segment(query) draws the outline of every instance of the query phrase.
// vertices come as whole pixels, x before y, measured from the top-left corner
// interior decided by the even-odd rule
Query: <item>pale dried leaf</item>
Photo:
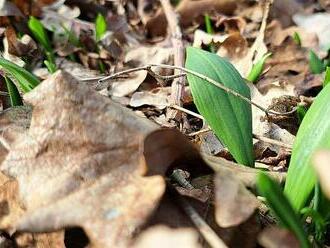
[[[267,228],[259,235],[258,240],[261,245],[266,248],[280,248],[278,247],[285,248],[296,248],[300,247],[298,240],[296,238],[293,233],[288,230],[279,228],[277,227],[270,227],[268,228]]]
[[[152,227],[147,230],[141,234],[137,240],[135,245],[132,247],[137,248],[152,248],[156,247],[161,248],[186,247],[193,248],[199,248],[203,247],[198,243],[199,236],[197,232],[191,228],[172,229],[166,226],[162,226],[158,226]]]
[[[135,92],[132,96],[130,102],[130,106],[135,107],[139,107],[145,105],[153,106],[159,109],[165,109],[169,104],[170,88],[158,88],[151,91],[149,91]]]
[[[316,172],[318,176],[322,190],[327,197],[330,198],[330,172],[329,168],[330,162],[330,151],[326,150],[322,150],[324,151],[319,151],[314,155],[313,160],[313,165]]]
[[[248,191],[245,187],[235,176],[231,171],[227,170],[216,174],[214,181],[215,185],[215,206],[216,204],[215,214],[217,223],[222,227],[227,227],[236,226],[242,223],[248,219],[254,213],[257,208],[259,204],[257,199],[252,193]]]

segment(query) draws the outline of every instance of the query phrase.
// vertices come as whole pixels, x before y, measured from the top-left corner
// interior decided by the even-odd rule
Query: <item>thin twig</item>
[[[0,92],[0,96],[9,96],[9,93],[1,91]]]
[[[182,38],[182,34],[179,23],[179,18],[177,14],[174,10],[169,0],[160,0],[167,20],[173,48],[174,50],[174,65],[180,67],[184,67],[184,48]],[[173,80],[172,84],[171,99],[170,103],[175,105],[182,106],[182,102],[184,91],[185,81],[185,77],[180,77]],[[176,116],[176,113],[168,113],[168,118],[172,119],[172,118]],[[179,74],[179,70],[174,70],[174,75]]]
[[[292,145],[284,143],[280,141],[276,140],[266,137],[254,134],[253,135],[254,138],[269,144],[277,145],[287,149],[292,150]],[[203,116],[179,106],[173,105],[169,107],[171,107],[186,113],[200,119],[204,121],[205,120]],[[194,136],[211,130],[210,128],[206,128],[190,134],[187,136]]]
[[[254,138],[269,144],[280,146],[285,148],[289,150],[292,150],[292,145],[276,140],[266,137],[254,134],[253,135]]]
[[[240,98],[245,101],[263,111],[267,115],[271,114],[274,115],[279,115],[281,116],[285,115],[289,115],[295,112],[296,108],[288,112],[286,112],[282,113],[266,109],[248,98],[225,86],[215,80],[212,79],[202,74],[183,67],[161,64],[151,64],[139,67],[130,69],[112,74],[103,78],[98,81],[99,85],[105,81],[113,79],[122,75],[138,71],[144,70],[149,71],[154,67],[158,67],[166,69],[176,69],[195,76],[199,78],[204,80],[209,83],[212,84],[228,93]]]
[[[227,247],[226,245],[221,239],[215,232],[205,221],[199,214],[190,204],[187,200],[186,200],[180,195],[177,192],[173,187],[172,185],[169,185],[170,191],[175,198],[178,203],[187,216],[188,216],[203,237],[212,248],[223,248]]]

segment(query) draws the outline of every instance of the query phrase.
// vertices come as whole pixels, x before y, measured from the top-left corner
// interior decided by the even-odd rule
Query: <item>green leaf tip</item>
[[[268,54],[263,55],[261,59],[255,64],[253,66],[248,76],[247,75],[247,79],[251,82],[255,83],[259,78],[264,68],[264,66],[266,59],[272,55],[272,53],[266,53]]]
[[[243,100],[211,84],[206,81],[188,73],[188,80],[196,107],[206,120],[219,139],[226,145],[230,152],[238,163],[249,166],[254,166],[252,134],[252,114],[250,104]],[[206,76],[218,82],[240,94],[250,99],[250,91],[248,86],[233,65],[225,59],[215,54],[207,52],[197,48],[188,47],[187,50],[186,68]]]
[[[32,16],[31,15],[28,22],[28,26],[36,40],[40,43],[47,52],[52,52],[53,50],[51,46],[51,44],[46,31],[44,27],[40,21],[36,18]]]
[[[300,242],[301,247],[306,248],[310,247],[310,243],[305,232],[301,223],[298,216],[293,209],[288,200],[283,193],[279,185],[271,178],[264,173],[260,172],[257,178],[257,186],[258,190],[266,199],[269,206],[273,211],[279,220],[282,225],[286,228],[292,231]]]
[[[302,208],[306,206],[315,186],[316,176],[311,163],[311,159],[314,152],[318,149],[330,149],[330,107],[329,103],[330,95],[330,86],[328,85],[322,89],[322,90],[315,99],[313,103],[307,112],[300,126],[294,143],[286,181],[284,192],[290,201],[295,211],[299,212]]]
[[[325,66],[323,62],[314,52],[315,51],[310,50],[309,53],[309,65],[310,69],[313,74],[318,74],[322,73],[325,69]]]
[[[104,34],[106,33],[107,29],[107,22],[105,18],[102,14],[99,13],[96,18],[95,23],[95,29],[96,41],[97,41],[101,40]]]

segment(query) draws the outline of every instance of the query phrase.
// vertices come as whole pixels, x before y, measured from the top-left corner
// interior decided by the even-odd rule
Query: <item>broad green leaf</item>
[[[0,66],[3,71],[7,74],[9,74],[12,78],[16,79],[16,80],[19,85],[19,86],[24,93],[31,91],[34,88],[40,83],[39,79],[34,75],[29,72],[23,68],[5,59],[0,57]]]
[[[323,82],[323,87],[325,87],[328,83],[329,85],[330,79],[330,67],[328,66],[326,67],[325,78]]]
[[[9,78],[5,76],[4,78],[5,78],[7,88],[10,98],[11,106],[13,107],[18,106],[22,106],[23,104],[23,102],[18,90],[16,86]]]
[[[257,81],[263,70],[266,59],[272,55],[271,53],[267,53],[255,64],[253,66],[248,76],[247,77],[248,80],[254,83],[255,82]]]
[[[107,27],[107,23],[105,18],[102,14],[98,14],[96,19],[95,22],[95,29],[96,41],[97,41],[101,40],[102,36],[106,33]]]
[[[269,206],[273,211],[279,220],[282,225],[286,228],[292,231],[300,242],[300,246],[304,248],[306,247],[310,247],[310,244],[308,240],[305,232],[297,214],[293,209],[288,200],[283,194],[281,189],[279,185],[264,173],[259,173],[257,180],[257,186],[258,190],[266,199]]]
[[[310,69],[313,74],[318,74],[322,73],[325,69],[325,66],[320,58],[311,50],[310,49],[309,56],[309,65]]]
[[[42,24],[39,20],[32,16],[31,16],[28,22],[28,26],[31,31],[38,42],[39,43],[42,45],[47,52],[52,52],[53,50],[46,31]]]
[[[291,203],[294,209],[298,212],[307,204],[307,201],[311,194],[315,185],[316,180],[316,176],[311,164],[311,158],[313,154],[317,149],[326,148],[330,148],[330,106],[329,102],[330,96],[330,87],[328,84],[318,95],[307,112],[303,120],[299,129],[294,143],[284,191]]]
[[[254,166],[252,138],[252,117],[250,104],[239,98],[211,84],[204,80],[190,74],[188,74],[188,80],[195,104],[198,110],[203,116],[218,137],[227,147],[237,162],[249,166]],[[207,52],[197,48],[189,47],[187,51],[186,68],[204,75],[218,82],[244,96],[250,99],[250,91],[244,80],[236,69],[226,59],[222,58],[215,54]]]

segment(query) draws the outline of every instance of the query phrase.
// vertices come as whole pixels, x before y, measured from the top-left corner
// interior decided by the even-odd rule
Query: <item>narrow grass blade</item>
[[[52,52],[53,50],[51,46],[51,44],[46,31],[42,24],[39,20],[32,16],[31,16],[28,22],[28,26],[36,40],[40,43],[47,52]]]
[[[291,203],[295,211],[299,212],[306,205],[315,185],[316,180],[316,176],[311,164],[311,158],[313,154],[317,149],[330,148],[330,106],[329,102],[330,96],[330,87],[328,84],[317,96],[305,116],[298,131],[294,144],[286,182],[284,191]]]
[[[215,86],[210,84],[204,80],[190,74],[188,74],[188,81],[192,92],[193,98],[198,110],[204,117],[210,126],[227,147],[237,162],[249,166],[254,166],[252,138],[252,121],[251,106],[246,102],[239,98],[234,96]],[[197,48],[189,47],[187,50],[186,68],[195,71],[215,80],[227,87],[235,91],[250,99],[250,91],[244,80],[239,73],[226,59],[222,58],[215,54],[207,52]]]
[[[301,44],[301,39],[299,33],[295,32],[294,31],[293,38],[293,39],[298,46],[301,46],[302,42]]]
[[[16,79],[19,86],[24,93],[31,91],[34,88],[40,83],[39,79],[34,75],[29,72],[23,68],[5,59],[0,57],[0,66],[5,73],[9,74],[12,78]]]
[[[273,211],[278,218],[281,224],[285,227],[293,232],[296,236],[300,243],[300,246],[304,248],[310,247],[310,243],[307,238],[307,236],[300,221],[298,216],[293,209],[288,200],[283,194],[281,189],[279,185],[264,173],[259,173],[257,180],[257,186],[258,190],[266,199],[269,206]]]
[[[106,32],[107,28],[107,23],[105,18],[102,14],[98,14],[96,19],[95,22],[95,29],[96,41],[102,40],[101,39]]]
[[[13,107],[18,106],[22,106],[23,104],[23,102],[19,92],[16,86],[8,77],[4,77],[6,82],[7,89],[10,97],[11,106]]]
[[[318,74],[322,73],[325,69],[325,67],[321,59],[311,50],[310,49],[309,56],[309,65],[310,69],[313,74]]]
[[[271,53],[267,53],[255,64],[253,66],[248,76],[247,77],[248,80],[254,83],[258,80],[263,70],[266,59],[272,55]]]

